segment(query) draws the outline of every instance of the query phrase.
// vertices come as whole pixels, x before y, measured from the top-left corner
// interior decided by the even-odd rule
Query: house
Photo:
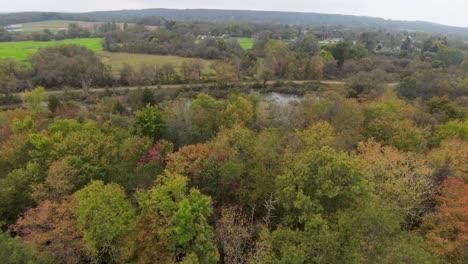
[[[220,36],[203,35],[198,35],[197,38],[201,40],[210,39],[229,39],[230,37],[230,35],[226,34],[224,34]]]
[[[344,41],[344,38],[340,38],[342,37],[338,38],[327,38],[321,41],[318,42],[321,44],[335,44],[339,42]]]
[[[23,30],[22,25],[20,24],[12,24],[11,25],[7,25],[7,26],[3,28],[9,32],[18,32]]]

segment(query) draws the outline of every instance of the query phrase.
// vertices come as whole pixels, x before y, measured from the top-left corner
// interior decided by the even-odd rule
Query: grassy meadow
[[[251,49],[253,47],[254,43],[254,42],[253,38],[237,38],[239,45],[245,50]]]
[[[212,71],[210,67],[212,63],[212,61],[202,59],[181,57],[177,56],[163,55],[133,54],[135,53],[115,53],[102,51],[97,54],[101,57],[103,63],[110,65],[114,74],[118,74],[122,69],[125,63],[135,68],[139,68],[140,66],[145,64],[152,65],[161,66],[165,64],[173,64],[176,68],[180,66],[182,62],[187,61],[193,61],[197,60],[201,61],[204,66],[204,73],[208,75]]]
[[[37,41],[30,41],[8,42],[0,42],[0,59],[4,59],[11,58],[16,60],[21,61],[27,60],[29,56],[35,54],[39,48],[62,45],[67,44],[74,44],[81,45],[96,52],[102,50],[101,38],[85,38],[83,39],[70,39],[59,41],[49,41],[45,42]]]
[[[31,32],[35,32],[42,31],[46,29],[48,29],[54,32],[65,29],[67,29],[69,24],[75,23],[77,24],[86,23],[90,23],[88,22],[75,21],[61,20],[47,20],[49,21],[44,21],[27,23],[23,23],[22,26],[23,31],[20,31],[26,33]]]
[[[59,41],[50,41],[46,42],[36,41],[0,42],[0,59],[6,59],[10,58],[19,61],[26,61],[29,57],[37,52],[41,48],[69,44],[74,44],[81,45],[96,52],[101,58],[104,63],[111,66],[114,74],[119,74],[125,63],[137,68],[144,64],[160,66],[166,64],[171,64],[178,68],[184,61],[193,61],[197,60],[201,61],[204,67],[203,74],[208,74],[212,73],[212,69],[210,68],[212,61],[202,59],[181,57],[177,56],[163,55],[136,54],[130,53],[114,53],[103,51],[100,38],[85,38],[83,39],[70,39]]]

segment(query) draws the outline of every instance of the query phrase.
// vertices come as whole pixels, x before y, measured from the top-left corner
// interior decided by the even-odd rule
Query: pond
[[[277,102],[281,105],[286,105],[290,103],[291,102],[298,102],[302,100],[303,96],[296,95],[292,94],[279,93],[275,92],[267,92],[269,93],[264,93],[260,94],[263,99],[268,100],[273,100]]]

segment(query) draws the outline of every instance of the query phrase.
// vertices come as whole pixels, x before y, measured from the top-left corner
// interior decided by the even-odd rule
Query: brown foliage
[[[44,201],[35,208],[29,209],[16,223],[12,228],[22,239],[25,243],[35,245],[38,250],[42,252],[46,252],[55,259],[56,263],[78,263],[89,262],[90,259],[84,248],[84,245],[81,239],[82,235],[77,228],[77,224],[75,216],[72,210],[74,203],[73,199],[68,197],[61,202],[49,201]]]
[[[216,230],[217,232],[217,238],[223,250],[225,263],[233,264],[246,263],[247,259],[252,247],[253,240],[254,228],[252,224],[243,213],[242,208],[235,206],[230,207],[223,207],[221,210],[221,217],[217,222]]]
[[[467,247],[468,243],[468,184],[460,179],[454,178],[448,178],[440,185],[440,193],[436,198],[439,205],[436,212],[428,216],[420,230],[425,235],[426,241],[426,245],[429,249],[446,258],[451,263],[464,263],[468,257],[468,251]]]

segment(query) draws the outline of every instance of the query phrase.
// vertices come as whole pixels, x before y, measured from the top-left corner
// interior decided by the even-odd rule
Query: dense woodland
[[[103,46],[107,51],[170,55],[213,59],[212,73],[207,75],[198,62],[162,66],[146,65],[136,68],[126,65],[117,76],[91,50],[75,45],[43,48],[27,62],[0,61],[0,84],[2,104],[17,106],[0,114],[0,259],[6,263],[360,263],[466,263],[468,241],[468,63],[464,55],[468,49],[459,39],[448,36],[381,30],[306,31],[299,26],[161,21],[160,28],[149,28],[141,24],[118,28],[111,23],[102,25]],[[215,37],[197,41],[197,36],[208,32],[213,36],[255,37],[254,48],[243,50],[236,41]],[[267,99],[262,91],[288,92],[297,95],[298,99],[285,102]],[[109,87],[105,93],[94,94],[88,90],[93,87]],[[318,42],[331,37],[343,37],[342,41],[325,44]],[[134,86],[129,91],[112,91],[113,86]],[[165,83],[186,85],[179,89],[164,89]],[[319,80],[340,80],[340,85],[320,84]],[[80,88],[82,93],[74,97],[68,91]],[[146,24],[159,22],[154,18],[146,18]],[[52,90],[64,93],[49,94]]]

